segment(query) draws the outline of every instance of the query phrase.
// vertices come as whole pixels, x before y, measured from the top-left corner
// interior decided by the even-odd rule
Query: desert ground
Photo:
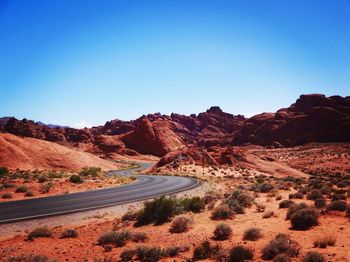
[[[243,150],[243,157],[233,166],[203,166],[192,164],[184,164],[172,169],[170,164],[156,171],[160,174],[192,176],[202,180],[201,187],[175,197],[145,202],[160,206],[164,200],[181,209],[171,213],[162,221],[147,219],[147,210],[142,203],[131,205],[126,208],[107,212],[99,211],[100,215],[87,219],[83,216],[70,221],[62,220],[62,224],[50,225],[50,220],[39,220],[35,223],[21,222],[16,225],[16,231],[7,230],[12,225],[0,225],[1,231],[7,233],[0,241],[0,254],[4,261],[24,261],[29,258],[42,260],[26,260],[30,261],[129,261],[133,260],[148,261],[188,261],[192,260],[219,261],[241,261],[245,260],[260,261],[323,261],[321,260],[304,260],[308,253],[311,258],[316,259],[317,253],[323,255],[326,261],[350,261],[350,253],[348,247],[350,242],[349,211],[349,169],[350,155],[349,144],[311,144],[303,146],[285,149],[247,148]],[[300,208],[304,214],[298,217],[298,211],[293,210],[299,203],[305,203],[307,207]],[[231,251],[238,246],[245,251]],[[243,258],[237,258],[237,253],[244,253]],[[286,220],[287,212],[292,214],[290,219]],[[161,211],[152,208],[154,215]],[[21,231],[21,223],[27,224]],[[220,230],[215,228],[219,225]]]

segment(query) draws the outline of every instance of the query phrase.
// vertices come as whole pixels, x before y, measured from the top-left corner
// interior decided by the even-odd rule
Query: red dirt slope
[[[88,166],[98,166],[105,170],[117,169],[120,165],[100,158],[91,154],[85,152],[81,152],[55,143],[33,138],[21,138],[11,134],[6,133],[0,134],[0,166],[6,166],[12,169],[41,169],[64,170],[70,170],[74,171],[79,170],[83,167]]]

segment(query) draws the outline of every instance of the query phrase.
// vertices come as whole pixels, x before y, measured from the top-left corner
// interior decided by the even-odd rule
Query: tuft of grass
[[[308,208],[304,208],[296,211],[291,217],[291,224],[293,229],[298,230],[306,230],[318,224],[318,219],[319,215],[317,211],[313,208],[309,207]]]
[[[52,236],[52,231],[46,226],[41,226],[36,228],[27,235],[27,240],[34,240],[35,238],[50,237]]]
[[[142,232],[136,232],[131,234],[131,239],[135,242],[146,242],[148,239],[148,235],[147,237],[146,233]]]
[[[347,203],[344,201],[339,200],[337,201],[331,202],[327,207],[327,211],[346,211],[347,207]]]
[[[83,180],[80,175],[74,174],[69,177],[69,181],[72,183],[78,184],[79,183],[83,183]]]
[[[325,262],[326,260],[323,255],[320,254],[316,252],[311,251],[310,253],[309,251],[303,259],[302,262]]]
[[[193,260],[202,260],[210,258],[214,256],[218,252],[219,248],[218,246],[212,246],[210,242],[208,241],[203,241],[200,246],[198,246],[194,249],[193,256]]]
[[[295,241],[291,240],[287,235],[283,234],[277,234],[275,238],[268,243],[262,250],[262,258],[265,260],[269,260],[274,259],[277,255],[285,253],[289,255],[288,256],[292,257],[296,257],[299,253],[301,248],[299,244]]]
[[[334,246],[336,242],[336,237],[332,235],[325,235],[327,236],[320,237],[314,240],[314,247],[325,248],[328,246]]]
[[[60,238],[77,238],[78,236],[78,232],[74,229],[68,229],[64,230],[61,234]]]
[[[156,261],[160,260],[162,257],[162,249],[159,247],[152,247],[144,246],[140,246],[135,249],[136,258],[141,261],[150,261],[148,262]]]
[[[229,261],[239,262],[243,262],[248,260],[252,260],[254,254],[252,249],[247,247],[245,247],[242,245],[237,245],[233,247],[230,252]]]
[[[2,196],[3,199],[11,199],[13,197],[12,193],[8,192],[5,192]]]
[[[232,230],[230,226],[226,224],[222,223],[217,225],[214,231],[214,239],[219,240],[226,240],[230,238],[232,234]]]
[[[15,191],[17,193],[24,193],[28,191],[28,187],[24,186],[18,186]]]
[[[23,196],[29,197],[33,197],[34,195],[33,191],[29,190],[25,193],[26,194]]]
[[[175,233],[181,233],[185,232],[189,230],[191,223],[192,225],[192,220],[191,218],[187,216],[182,215],[177,217],[172,221],[170,228],[170,232]]]
[[[252,227],[252,228],[247,229],[244,233],[243,239],[246,240],[255,241],[261,238],[262,236],[262,234],[261,229]]]
[[[112,231],[106,232],[101,235],[98,240],[98,244],[103,246],[104,245],[110,245],[108,244],[114,245],[118,247],[121,247],[125,245],[127,241],[131,238],[131,235],[129,231],[124,230],[122,231]]]
[[[214,209],[211,214],[211,218],[214,220],[222,220],[229,219],[233,217],[233,213],[229,207],[228,205],[224,204],[221,205],[215,208]]]

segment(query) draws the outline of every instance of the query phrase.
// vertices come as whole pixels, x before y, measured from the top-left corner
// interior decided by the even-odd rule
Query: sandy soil
[[[66,147],[52,142],[26,137],[22,138],[8,133],[0,133],[0,166],[5,166],[11,169],[32,170],[36,169],[49,170],[66,170],[77,171],[86,166],[97,166],[105,170],[115,170],[123,166],[119,163],[118,163],[99,158],[98,156],[85,152],[79,151],[75,149]]]
[[[102,174],[96,178],[88,177],[82,177],[83,181],[82,183],[73,183],[68,180],[70,176],[77,173],[62,172],[42,171],[38,173],[25,172],[27,178],[12,178],[13,174],[5,178],[0,178],[0,197],[0,202],[14,201],[23,199],[43,197],[55,195],[59,195],[103,188],[110,187],[120,186],[134,181],[134,178],[128,177],[109,176]],[[16,192],[17,188],[22,187],[26,187],[26,192]],[[45,177],[46,181],[41,183],[38,181],[38,177]],[[11,193],[12,198],[4,198],[3,196],[8,193]],[[48,192],[42,191],[48,184],[50,188]],[[50,173],[59,176],[59,178],[50,178]],[[4,188],[4,184],[10,184],[11,188]],[[32,195],[28,195],[28,192],[32,192]]]
[[[179,254],[176,258],[166,259],[162,261],[185,261],[191,258],[195,247],[205,240],[221,245],[223,249],[228,249],[238,244],[250,247],[254,250],[254,261],[261,261],[261,250],[277,233],[285,233],[302,246],[301,254],[292,261],[301,261],[303,256],[309,251],[315,251],[325,255],[327,261],[350,261],[350,220],[341,212],[321,213],[319,220],[319,224],[306,231],[292,231],[290,221],[285,220],[287,209],[279,209],[279,202],[288,198],[289,194],[296,190],[279,189],[273,193],[256,193],[256,203],[264,205],[267,211],[273,211],[274,215],[269,218],[263,219],[263,213],[258,212],[255,207],[246,209],[246,213],[235,215],[233,219],[224,221],[215,221],[211,219],[211,211],[207,208],[204,212],[197,214],[187,213],[193,220],[192,228],[187,232],[178,234],[169,233],[170,223],[159,226],[149,225],[141,227],[134,227],[133,222],[121,223],[119,218],[128,210],[136,210],[142,207],[141,203],[127,205],[89,212],[22,222],[9,225],[0,225],[0,231],[2,235],[0,242],[0,256],[5,257],[17,255],[39,254],[65,261],[94,261],[94,259],[111,258],[118,259],[121,252],[128,248],[132,248],[141,244],[129,241],[125,247],[113,247],[111,251],[107,252],[96,243],[100,235],[116,227],[134,232],[145,232],[150,239],[143,245],[164,247],[181,246],[186,246],[188,250]],[[288,169],[291,175],[306,180],[305,174],[311,170],[320,170],[335,169],[349,176],[348,145],[344,145],[323,145],[299,147],[294,149],[257,150],[252,153],[258,158],[250,158],[254,165],[258,166],[262,158],[265,170],[243,167],[206,167],[203,172],[202,167],[191,165],[182,166],[176,170],[163,170],[169,173],[187,175],[198,177],[206,181],[203,186],[188,195],[202,195],[208,192],[218,193],[224,199],[224,193],[230,192],[240,186],[246,187],[264,176],[265,180],[280,186],[285,184],[282,178],[288,176]],[[39,225],[46,225],[53,229],[53,236],[49,238],[40,238],[33,241],[26,241],[26,234]],[[219,241],[212,239],[216,225],[223,222],[231,226],[234,234],[229,240]],[[336,245],[323,249],[314,247],[313,243],[316,238],[328,235],[336,237]],[[256,241],[242,241],[244,231],[251,227],[257,227],[262,229],[263,237]],[[78,238],[68,239],[60,239],[61,232],[67,228],[75,228],[78,232]],[[292,199],[296,202],[303,202],[313,205],[313,201],[302,199]],[[277,167],[281,162],[284,171],[282,176]],[[275,170],[275,176],[271,175],[271,170]],[[349,194],[345,193],[349,204]],[[349,192],[349,186],[343,190]]]
[[[136,228],[131,224],[124,224],[120,227],[134,232],[145,232],[150,239],[144,245],[165,247],[178,246],[189,246],[189,251],[180,254],[178,258],[182,261],[191,258],[194,247],[206,239],[219,244],[224,248],[229,248],[236,244],[242,244],[253,248],[255,255],[254,261],[261,261],[261,248],[278,233],[286,233],[302,245],[302,254],[311,251],[317,251],[327,256],[330,261],[350,261],[350,252],[347,247],[349,243],[350,232],[349,221],[341,215],[335,214],[322,216],[319,225],[308,231],[294,231],[290,229],[290,222],[285,220],[286,209],[278,209],[278,201],[263,195],[256,200],[266,205],[267,209],[276,212],[272,218],[262,219],[262,214],[251,208],[243,215],[237,215],[231,220],[224,221],[233,228],[233,235],[230,240],[216,241],[212,239],[214,228],[222,221],[214,221],[210,219],[210,210],[200,214],[190,214],[194,222],[192,227],[187,233],[175,234],[169,232],[170,222],[160,226],[145,226]],[[0,256],[5,257],[23,254],[40,254],[65,261],[91,261],[95,258],[102,258],[109,257],[118,258],[120,253],[127,248],[133,247],[140,244],[130,242],[123,248],[113,248],[111,252],[105,252],[103,248],[97,244],[98,237],[104,232],[111,230],[115,225],[119,223],[117,219],[111,221],[108,214],[103,214],[100,221],[89,222],[82,225],[74,225],[79,234],[77,239],[59,239],[61,232],[66,228],[72,228],[67,226],[56,226],[53,230],[53,236],[49,238],[42,238],[26,242],[25,235],[20,235],[0,241]],[[313,248],[313,242],[317,237],[330,233],[337,237],[336,245],[325,249]],[[257,227],[262,229],[264,236],[257,241],[243,241],[242,237],[245,230],[251,227]],[[288,192],[284,192],[283,197],[284,199]],[[300,261],[300,257],[293,260]]]

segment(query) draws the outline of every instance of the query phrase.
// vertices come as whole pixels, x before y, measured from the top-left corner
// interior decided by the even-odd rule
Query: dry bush
[[[327,211],[346,211],[347,207],[347,205],[345,201],[342,201],[338,200],[340,201],[335,201],[330,203],[327,207]]]
[[[245,247],[241,245],[236,245],[231,249],[229,259],[230,262],[241,262],[251,260],[253,259],[253,255],[254,255],[253,251],[251,248]]]
[[[283,253],[282,254],[278,254],[273,260],[273,262],[290,262],[292,261],[290,257],[287,254]]]
[[[77,238],[78,236],[78,232],[74,229],[68,229],[64,230],[61,234],[60,238]]]
[[[309,207],[307,208],[301,209],[294,212],[290,219],[291,221],[292,228],[296,230],[306,230],[318,224],[318,219],[319,215],[317,211],[313,208]]]
[[[261,229],[257,228],[253,228],[255,227],[247,229],[244,233],[243,239],[246,240],[255,241],[261,238],[262,236],[262,234]]]
[[[230,238],[232,234],[232,230],[230,226],[222,223],[217,225],[214,231],[214,239],[219,240],[226,240]]]
[[[98,244],[104,246],[102,245],[107,245],[111,244],[117,246],[117,247],[121,247],[125,245],[127,241],[131,238],[131,235],[129,231],[124,230],[122,231],[114,231],[106,232],[101,235],[98,240]]]
[[[281,209],[285,208],[289,208],[290,205],[294,203],[293,201],[289,200],[284,200],[279,203],[279,208]]]
[[[266,260],[270,260],[274,258],[279,254],[283,254],[284,253],[291,257],[297,257],[299,253],[301,248],[299,244],[295,241],[290,239],[287,235],[283,234],[279,234],[274,238],[276,239],[271,240],[262,250],[262,258]]]
[[[334,246],[336,242],[336,237],[332,235],[325,235],[327,236],[320,237],[315,240],[314,239],[313,245],[314,243],[314,247],[325,248],[328,246]]]
[[[309,206],[305,203],[302,203],[298,204],[294,203],[290,205],[287,212],[286,219],[287,220],[289,220],[292,215],[297,211],[304,208],[306,208]]]
[[[229,219],[233,217],[233,214],[231,210],[228,205],[222,204],[214,209],[211,214],[211,218],[214,220],[222,220]]]
[[[47,237],[51,237],[52,233],[50,229],[46,226],[41,226],[36,228],[27,235],[27,240],[32,240],[36,238]]]
[[[175,218],[172,222],[170,228],[170,232],[175,233],[182,233],[188,231],[192,222],[192,220],[190,217],[182,215]]]
[[[142,232],[135,232],[131,234],[131,239],[135,242],[146,242],[148,239],[148,235],[147,237],[146,233]]]
[[[325,262],[326,260],[323,255],[320,254],[316,252],[312,252],[312,250],[310,253],[309,251],[303,259],[302,262]]]

